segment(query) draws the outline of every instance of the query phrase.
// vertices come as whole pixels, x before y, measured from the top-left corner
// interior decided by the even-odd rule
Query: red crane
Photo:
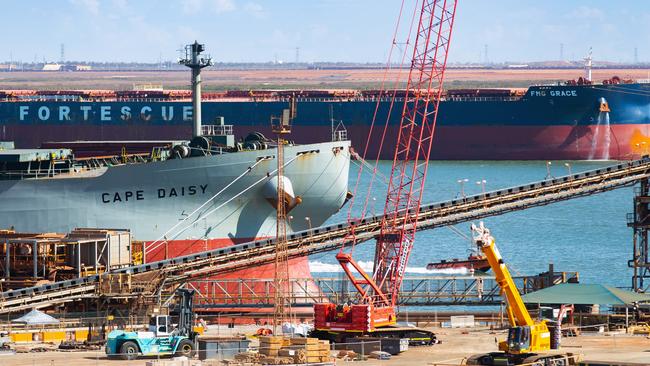
[[[336,257],[360,296],[360,301],[353,305],[340,305],[328,303],[315,305],[315,329],[324,331],[372,332],[377,328],[395,324],[397,299],[415,237],[416,228],[436,123],[439,103],[443,89],[443,80],[456,9],[457,0],[423,0],[418,10],[417,25],[406,92],[404,97],[398,135],[380,232],[377,238],[373,274],[368,276],[353,258],[351,252],[345,252],[343,246]]]

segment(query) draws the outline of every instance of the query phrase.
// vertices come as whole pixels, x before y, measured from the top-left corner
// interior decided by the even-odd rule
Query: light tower
[[[200,44],[196,41],[192,44],[185,46],[185,58],[179,60],[179,63],[188,67],[192,70],[192,77],[191,81],[192,87],[193,123],[193,138],[202,135],[202,129],[201,125],[202,121],[201,116],[201,69],[202,69],[213,64],[210,56],[206,55],[202,57],[200,55],[205,49],[204,44]]]

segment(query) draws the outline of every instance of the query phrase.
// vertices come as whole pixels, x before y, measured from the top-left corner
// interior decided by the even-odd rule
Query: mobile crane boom
[[[543,353],[551,350],[551,339],[550,332],[545,320],[537,321],[532,319],[524,303],[513,279],[501,255],[489,230],[481,222],[479,226],[472,224],[473,239],[486,257],[495,276],[503,297],[506,301],[508,318],[511,326],[508,332],[507,340],[499,342],[499,352],[474,355],[466,360],[466,365],[513,365],[532,364],[564,366],[574,364],[578,359],[571,354],[565,353]]]
[[[472,231],[474,234],[474,240],[477,245],[485,255],[495,276],[496,281],[500,287],[502,295],[506,298],[508,315],[511,326],[533,326],[535,323],[528,312],[509,270],[504,262],[502,257],[489,230],[482,223],[478,227],[472,224]]]

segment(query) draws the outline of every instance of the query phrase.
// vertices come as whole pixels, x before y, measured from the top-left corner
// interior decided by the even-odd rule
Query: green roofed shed
[[[598,304],[603,305],[630,305],[634,303],[650,302],[650,294],[642,294],[630,291],[619,289],[611,286],[596,284],[587,284],[565,283],[556,285],[521,296],[525,303],[554,304],[565,304],[588,305]]]

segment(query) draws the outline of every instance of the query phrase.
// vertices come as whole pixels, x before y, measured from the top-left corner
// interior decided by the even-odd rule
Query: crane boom
[[[402,108],[402,112],[380,233],[377,240],[372,279],[365,273],[349,254],[343,253],[343,248],[337,257],[345,272],[358,290],[366,303],[370,303],[375,307],[394,307],[415,238],[416,224],[426,178],[431,147],[434,135],[439,103],[443,88],[443,81],[457,1],[453,0],[423,0],[421,4],[406,91]],[[356,279],[348,264],[362,276],[362,280]],[[367,285],[368,290],[362,290],[362,285]],[[406,216],[399,215],[406,210]]]
[[[388,188],[380,234],[377,240],[374,263],[373,279],[384,294],[388,297],[390,306],[396,306],[397,297],[415,238],[416,224],[428,168],[430,153],[436,125],[439,103],[443,88],[443,82],[456,7],[457,0],[423,0],[414,44],[410,71],[408,77],[397,141]],[[375,298],[382,299],[381,293],[375,293]],[[407,214],[403,218],[398,216],[405,210]]]
[[[503,296],[506,298],[509,318],[511,326],[531,326],[535,324],[526,308],[524,303],[513,279],[501,255],[489,230],[481,222],[478,227],[472,224],[472,230],[474,234],[474,241],[479,246],[486,257],[494,274]]]
[[[545,320],[537,321],[532,319],[523,301],[508,269],[496,246],[495,241],[490,232],[481,222],[478,226],[472,224],[473,239],[485,255],[494,273],[502,294],[506,299],[508,315],[511,327],[509,328],[507,340],[499,341],[499,351],[473,355],[465,360],[465,365],[482,365],[486,366],[507,365],[575,365],[581,356],[565,353],[547,353],[551,348],[551,341],[550,332]]]
[[[338,307],[333,304],[315,304],[315,325],[317,330],[340,330],[356,332],[371,332],[377,328],[396,324],[395,306],[415,237],[419,211],[427,174],[429,158],[436,125],[439,103],[443,89],[443,82],[456,8],[457,0],[419,0],[415,5],[413,22],[417,21],[411,63],[398,131],[397,140],[381,226],[377,241],[372,276],[366,274],[350,253],[345,253],[343,246],[336,257],[348,277],[359,293],[361,302],[352,306]],[[354,237],[354,224],[350,233]]]

